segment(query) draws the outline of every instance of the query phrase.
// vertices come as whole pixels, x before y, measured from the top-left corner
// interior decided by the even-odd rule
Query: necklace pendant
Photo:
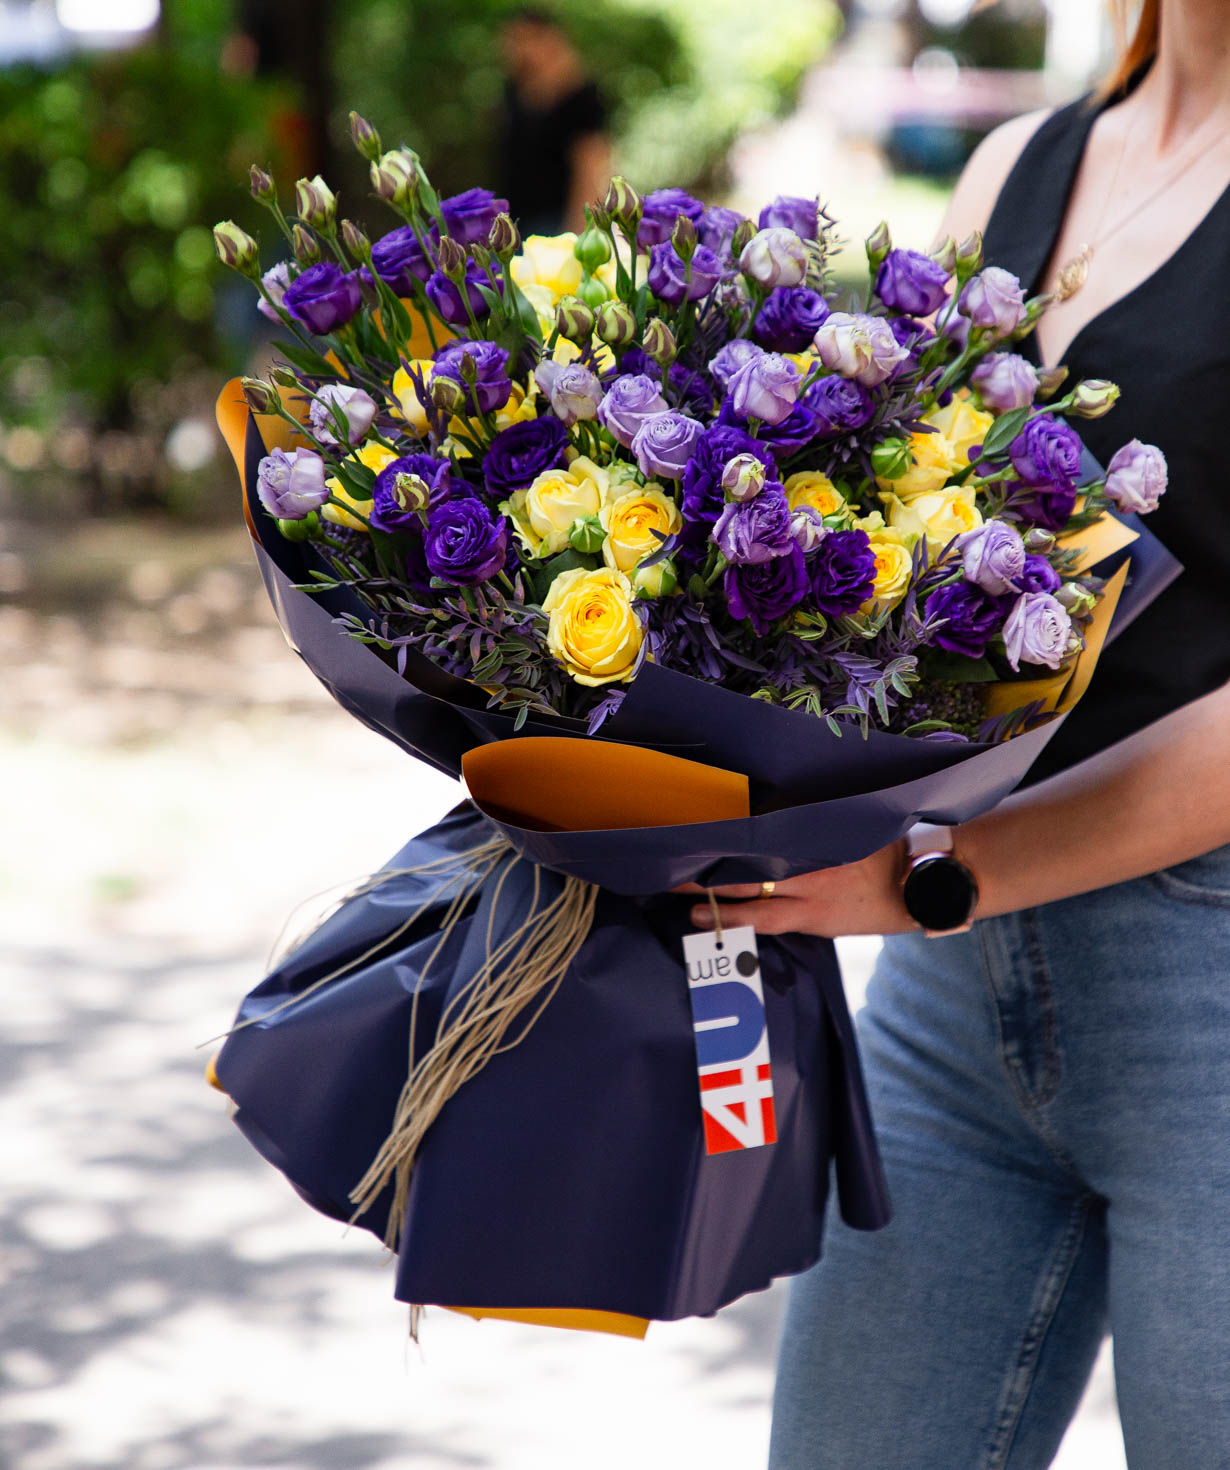
[[[1086,282],[1093,253],[1093,245],[1085,243],[1076,254],[1064,263],[1059,270],[1053,295],[1054,302],[1060,303],[1069,299],[1079,292]]]

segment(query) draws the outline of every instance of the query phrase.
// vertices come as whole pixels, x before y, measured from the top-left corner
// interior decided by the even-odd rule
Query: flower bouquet
[[[868,239],[866,303],[840,302],[832,277],[835,225],[816,200],[778,198],[754,221],[671,188],[642,196],[617,177],[580,236],[521,239],[504,203],[480,188],[440,200],[412,151],[384,151],[373,127],[352,114],[355,141],[399,224],[375,242],[344,220],[322,179],[299,181],[293,226],[260,169],[251,184],[288,238],[293,258],[261,273],[256,243],[228,222],[215,231],[221,259],[252,278],[282,335],[280,367],[224,389],[218,417],[237,461],[261,572],[290,642],[345,708],[417,757],[466,780],[470,799],[345,902],[250,994],[215,1067],[242,1129],[318,1209],[368,1226],[398,1248],[399,1298],[634,1332],[648,1319],[705,1313],[817,1257],[831,1157],[847,1221],[876,1229],[889,1211],[832,945],[813,938],[731,938],[740,968],[712,992],[682,959],[687,903],[666,892],[675,885],[773,879],[858,859],[899,838],[916,820],[965,821],[1012,790],[1086,688],[1101,649],[1179,570],[1137,520],[1166,487],[1160,451],[1132,440],[1099,470],[1070,422],[1112,410],[1116,387],[1037,370],[1012,349],[1046,309],[970,240],[929,254],[893,247],[886,226]]]

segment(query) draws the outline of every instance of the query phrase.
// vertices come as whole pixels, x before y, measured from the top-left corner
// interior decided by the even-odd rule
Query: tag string
[[[723,933],[720,910],[714,888],[706,889],[713,916],[715,939],[720,947]]]

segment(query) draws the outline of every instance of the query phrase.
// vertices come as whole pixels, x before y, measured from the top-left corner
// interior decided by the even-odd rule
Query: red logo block
[[[776,1142],[776,1124],[770,1066],[765,1063],[701,1075],[699,1080],[707,1154],[711,1154],[767,1145]]]

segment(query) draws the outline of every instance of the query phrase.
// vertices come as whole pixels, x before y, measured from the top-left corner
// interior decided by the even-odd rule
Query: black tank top
[[[1169,462],[1169,485],[1160,507],[1146,519],[1149,528],[1184,565],[1185,571],[1105,650],[1088,692],[1030,773],[1033,781],[1072,765],[1230,680],[1230,186],[1182,245],[1152,275],[1090,321],[1077,335],[1065,355],[1071,383],[1083,377],[1110,378],[1123,390],[1116,408],[1104,418],[1074,424],[1101,464],[1132,437],[1160,447]],[[1029,141],[1000,192],[985,233],[986,260],[1014,272],[1031,295],[1040,290],[1097,108],[1082,99],[1048,118]],[[1036,365],[1038,351],[1032,334],[1020,348]]]

